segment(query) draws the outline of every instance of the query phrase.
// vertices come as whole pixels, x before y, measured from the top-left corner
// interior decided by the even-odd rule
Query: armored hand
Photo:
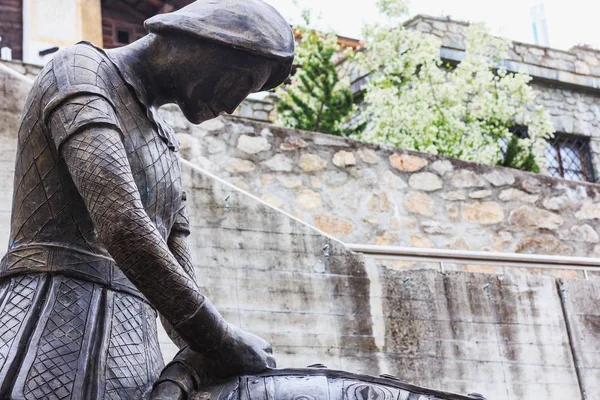
[[[271,346],[261,338],[244,331],[233,325],[228,325],[226,338],[219,349],[203,354],[192,351],[188,348],[184,348],[164,370],[154,386],[150,400],[170,400],[187,399],[190,394],[198,390],[203,386],[213,381],[233,375],[239,375],[257,373],[276,366],[275,360],[272,354]]]

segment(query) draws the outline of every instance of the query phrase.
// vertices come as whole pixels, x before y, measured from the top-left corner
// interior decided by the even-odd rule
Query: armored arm
[[[122,271],[169,322],[183,339],[196,351],[205,352],[219,347],[227,332],[227,323],[206,298],[202,295],[193,279],[183,270],[143,208],[119,132],[111,127],[93,126],[84,128],[69,138],[58,148],[87,207],[101,240]]]
[[[184,193],[182,197],[182,205],[180,209],[177,213],[170,233],[167,242],[169,249],[179,264],[191,279],[196,282],[191,253],[187,238],[190,234],[189,221],[186,205],[186,194]],[[171,339],[180,349],[185,347],[186,343],[180,337],[170,323],[167,318],[161,315],[160,318],[163,326]]]

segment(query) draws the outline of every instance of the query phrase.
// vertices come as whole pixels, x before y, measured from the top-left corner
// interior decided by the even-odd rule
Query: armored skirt
[[[156,313],[145,301],[134,295],[105,288],[101,285],[61,275],[40,273],[14,276],[0,283],[0,379],[3,395],[11,399],[138,399],[149,388],[159,375],[163,365],[157,336]]]

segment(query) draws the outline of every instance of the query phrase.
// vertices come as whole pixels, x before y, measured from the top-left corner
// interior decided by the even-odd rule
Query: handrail
[[[346,244],[347,247],[353,251],[372,257],[380,259],[430,262],[467,264],[477,264],[493,266],[519,267],[548,269],[589,270],[600,269],[600,258],[525,254],[457,250],[422,248],[417,248],[355,244]]]

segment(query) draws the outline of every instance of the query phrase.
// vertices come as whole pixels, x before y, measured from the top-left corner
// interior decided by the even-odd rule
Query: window
[[[595,182],[591,157],[589,138],[580,136],[555,133],[554,138],[550,140],[545,153],[550,175],[556,177],[561,177],[572,180],[581,181]]]
[[[128,44],[131,42],[130,37],[131,36],[129,31],[124,29],[118,28],[116,30],[116,42],[120,44]]]
[[[588,137],[582,136],[559,133],[555,133],[553,138],[548,141],[549,144],[545,151],[545,155],[549,172],[551,176],[577,181],[596,182],[593,169],[590,146],[590,142]],[[520,138],[524,138],[528,137],[528,130],[526,126],[520,125],[516,125],[510,129],[511,133]],[[506,152],[507,140],[502,138],[500,144],[502,151]]]

